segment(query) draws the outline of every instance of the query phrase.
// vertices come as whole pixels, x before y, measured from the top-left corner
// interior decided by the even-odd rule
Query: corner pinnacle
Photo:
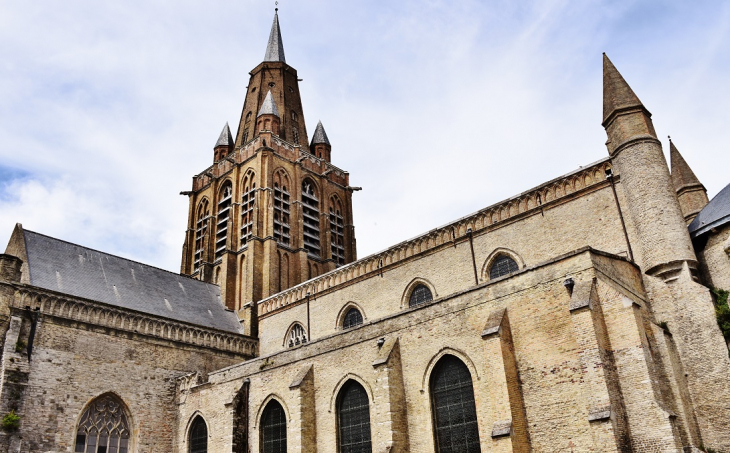
[[[676,189],[689,185],[701,185],[699,180],[689,166],[670,138],[670,150],[671,172],[672,181],[675,188]]]
[[[215,148],[222,146],[233,146],[234,143],[228,122],[227,121],[214,147]]]

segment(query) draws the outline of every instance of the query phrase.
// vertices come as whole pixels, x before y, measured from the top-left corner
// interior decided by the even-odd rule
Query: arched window
[[[348,310],[344,317],[343,322],[343,329],[347,329],[355,327],[363,324],[363,317],[359,310],[353,307]]]
[[[303,222],[303,236],[304,249],[311,255],[315,257],[320,257],[320,233],[319,210],[319,201],[315,193],[315,186],[311,181],[305,180],[302,184],[302,200]]]
[[[130,427],[122,403],[112,395],[103,395],[92,401],[84,411],[78,424],[74,451],[78,453],[128,453],[130,446]]]
[[[289,182],[288,176],[282,171],[277,171],[274,176],[274,236],[276,241],[283,245],[289,246],[291,241],[290,236],[290,193],[288,192]]]
[[[372,453],[368,394],[363,387],[356,381],[350,379],[342,388],[338,396],[337,407],[338,435],[339,453]]]
[[[345,265],[344,230],[344,220],[342,214],[342,209],[341,204],[338,199],[333,197],[330,201],[329,215],[331,243],[331,255],[337,266]]]
[[[297,323],[291,327],[289,332],[287,336],[287,347],[291,348],[307,342],[307,336],[305,330],[301,324]]]
[[[199,416],[196,416],[191,425],[189,433],[189,453],[207,453],[207,442],[208,433],[207,426],[203,418]]]
[[[224,185],[220,193],[217,216],[216,229],[215,260],[221,258],[226,249],[228,221],[230,216],[230,211],[232,200],[232,186],[229,180]]]
[[[471,453],[480,452],[480,445],[472,380],[469,370],[462,361],[451,355],[444,355],[434,367],[430,380],[430,392],[435,436],[436,440],[436,453]]]
[[[250,111],[246,113],[245,119],[245,123],[247,123],[251,120],[252,114],[252,112]]]
[[[243,188],[241,202],[241,218],[240,245],[245,246],[252,235],[254,216],[254,211],[256,184],[254,180],[255,175],[252,171],[245,176],[243,183]]]
[[[412,307],[420,305],[430,301],[433,299],[432,293],[428,287],[422,284],[418,284],[413,290],[409,298],[409,307]]]
[[[199,205],[196,218],[195,231],[195,246],[194,257],[193,272],[198,271],[202,263],[205,245],[205,237],[207,236],[208,218],[210,216],[210,212],[207,199],[203,199]]]
[[[510,257],[506,255],[500,255],[495,259],[490,268],[489,273],[490,279],[495,279],[502,276],[506,275],[519,270],[517,263]]]
[[[279,402],[272,399],[266,406],[262,414],[260,431],[261,433],[261,447],[260,451],[263,453],[286,453],[287,449],[287,436],[286,417],[283,408]]]

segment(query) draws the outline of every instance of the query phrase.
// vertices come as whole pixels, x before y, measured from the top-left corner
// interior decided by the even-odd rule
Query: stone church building
[[[263,62],[252,70],[235,138],[227,124],[213,148],[213,163],[193,178],[180,274],[176,274],[24,229],[18,224],[0,261],[0,325],[3,338],[0,375],[0,452],[154,453],[341,452],[633,452],[730,451],[730,357],[717,320],[711,287],[730,289],[730,185],[709,202],[705,189],[671,141],[669,167],[647,109],[604,54],[603,125],[608,136],[606,157],[378,253],[357,260],[349,174],[332,163],[336,154],[321,123],[308,139],[296,70],[287,64],[276,15]]]

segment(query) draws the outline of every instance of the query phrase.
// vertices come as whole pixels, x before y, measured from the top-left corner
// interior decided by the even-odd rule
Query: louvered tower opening
[[[303,237],[304,249],[311,255],[315,257],[320,257],[320,236],[319,213],[319,201],[314,192],[314,185],[309,181],[304,181],[302,187]]]
[[[241,204],[241,225],[240,238],[241,246],[245,246],[252,236],[254,212],[255,196],[256,184],[251,181],[252,176],[248,176],[245,181]]]
[[[218,209],[216,227],[215,258],[217,260],[221,258],[225,251],[228,232],[228,221],[230,217],[230,212],[232,201],[232,188],[230,183],[228,183],[221,192],[221,198],[218,204]]]
[[[288,246],[290,245],[290,195],[285,186],[274,183],[274,236],[276,241],[280,244]]]
[[[339,209],[330,208],[329,218],[330,222],[331,244],[331,250],[332,258],[338,266],[345,265],[344,232],[344,220]]]
[[[194,255],[193,272],[197,272],[199,270],[202,263],[205,239],[207,235],[208,219],[210,215],[207,200],[203,200],[200,205],[197,215],[197,219],[195,227],[195,248]]]

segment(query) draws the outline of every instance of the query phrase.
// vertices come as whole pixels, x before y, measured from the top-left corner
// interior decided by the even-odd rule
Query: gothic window
[[[252,235],[253,230],[255,197],[256,185],[253,172],[249,172],[244,178],[241,205],[241,218],[240,245],[242,246],[246,245]]]
[[[345,315],[343,322],[343,329],[347,329],[355,327],[363,324],[363,317],[359,310],[355,308],[350,308]]]
[[[329,217],[330,225],[331,247],[331,252],[332,258],[338,267],[345,264],[345,250],[344,245],[345,241],[344,236],[344,222],[341,205],[338,199],[334,198],[330,202]]]
[[[250,131],[246,130],[243,135],[242,144],[246,144],[248,142],[249,132]]]
[[[305,180],[302,185],[302,200],[303,222],[303,238],[304,248],[310,256],[320,257],[320,234],[319,211],[319,201],[315,193],[315,187],[310,180]]]
[[[355,381],[350,380],[343,387],[338,395],[337,412],[339,453],[372,453],[368,394],[363,387]]]
[[[196,416],[190,427],[189,438],[189,453],[207,453],[208,432],[206,423],[202,417]]]
[[[286,453],[287,449],[287,433],[285,413],[281,404],[277,401],[272,399],[266,406],[263,412],[261,422],[261,453]]]
[[[294,111],[292,109],[291,113],[291,117],[293,121],[297,122],[298,120],[298,114]]]
[[[207,199],[204,199],[199,205],[196,218],[195,231],[195,236],[193,272],[197,272],[202,263],[205,245],[205,241],[207,234],[208,220],[210,213]]]
[[[298,128],[294,127],[293,130],[293,139],[294,143],[298,143],[299,141],[299,135]]]
[[[245,123],[247,123],[251,120],[252,114],[252,112],[250,111],[246,114],[245,119]]]
[[[510,257],[506,255],[499,255],[494,261],[491,266],[489,271],[489,275],[490,279],[495,279],[502,276],[509,274],[518,270],[519,268],[516,262]]]
[[[307,336],[305,330],[301,324],[297,323],[291,327],[287,336],[287,346],[289,348],[303,344],[307,343]]]
[[[433,298],[432,294],[429,288],[422,284],[418,284],[413,290],[410,295],[409,300],[409,307],[421,305],[432,300]]]
[[[289,181],[287,176],[283,171],[279,171],[274,176],[274,236],[276,241],[281,245],[289,246],[291,241],[290,234],[290,194],[288,191]]]
[[[469,370],[462,361],[451,355],[444,355],[435,366],[430,379],[430,390],[434,429],[436,440],[436,453],[480,453],[480,445],[472,380]]]
[[[130,427],[121,402],[112,395],[103,395],[90,403],[83,413],[78,424],[74,452],[79,453],[128,453],[130,446]]]
[[[228,222],[230,214],[232,199],[232,186],[229,180],[224,185],[220,193],[220,198],[218,204],[218,208],[216,226],[215,257],[216,260],[220,259],[225,251],[228,233]]]

